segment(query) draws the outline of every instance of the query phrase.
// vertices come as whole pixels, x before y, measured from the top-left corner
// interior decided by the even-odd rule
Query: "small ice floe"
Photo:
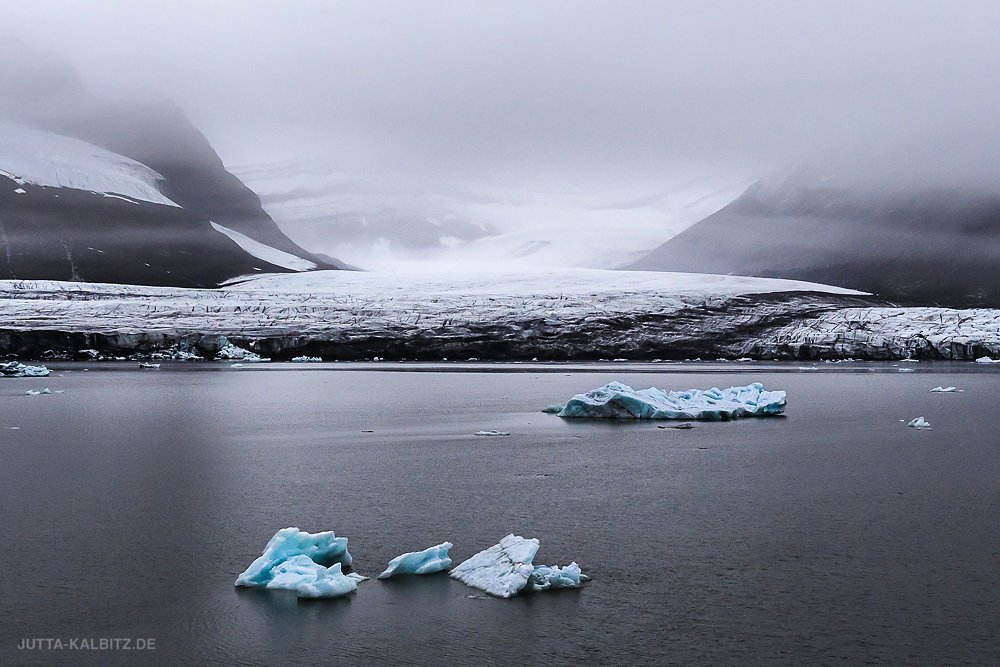
[[[995,364],[1000,363],[1000,359],[993,359],[988,356],[984,356],[976,359],[976,363],[985,364]]]
[[[529,578],[529,584],[533,590],[542,591],[551,588],[579,588],[582,580],[588,580],[587,576],[582,574],[580,567],[577,563],[573,562],[564,567],[539,565],[535,566],[533,571]]]
[[[743,357],[735,359],[738,362],[749,362],[753,361],[753,359],[748,357]]]
[[[922,416],[914,419],[907,423],[907,426],[910,427],[922,430],[927,429],[931,429],[931,424]]]
[[[764,391],[762,383],[755,383],[745,386],[736,386],[723,390],[713,388],[706,390],[666,391],[655,388],[637,390],[618,382],[612,382],[600,388],[573,397],[557,415],[566,418],[612,418],[703,420],[726,420],[744,417],[764,416],[780,414],[786,406],[786,393],[782,391]]]
[[[54,393],[47,387],[41,390],[27,390],[26,395],[34,396],[43,395],[48,395]]]
[[[302,355],[303,356],[298,356],[291,359],[292,362],[301,363],[311,363],[322,362],[322,358],[314,356],[310,356]]]
[[[400,574],[415,574],[419,575],[439,572],[447,569],[453,563],[447,553],[454,544],[447,541],[419,552],[408,552],[394,558],[389,562],[385,571],[378,575],[378,579],[384,579]]]
[[[246,587],[285,588],[298,591],[300,597],[335,597],[347,594],[356,589],[357,582],[366,579],[357,574],[343,575],[342,566],[351,565],[352,559],[347,549],[347,538],[337,538],[331,530],[312,534],[290,527],[278,531],[268,542],[263,553],[236,579],[235,587]]]
[[[541,412],[548,414],[557,414],[561,412],[566,406],[562,404],[555,404],[543,408]]]
[[[816,371],[820,370],[819,367],[813,366],[801,366],[797,367],[798,370],[807,371]]]
[[[586,579],[575,562],[563,568],[532,564],[533,559],[539,547],[539,541],[509,534],[497,544],[474,555],[451,570],[450,576],[472,587],[477,588],[497,597],[508,598],[516,594],[530,584],[530,589],[543,590],[554,588],[580,587],[580,581]]]
[[[685,422],[678,424],[662,425],[658,425],[658,429],[675,429],[679,430],[692,429],[694,425],[689,422]]]
[[[938,386],[931,389],[930,392],[947,393],[951,393],[963,391],[954,386],[942,387],[943,386]]]
[[[7,377],[47,377],[51,372],[44,366],[36,366],[26,365],[16,361],[0,362],[0,376]]]
[[[229,365],[232,368],[239,368],[243,367],[243,364],[241,363],[234,363]]]
[[[139,362],[138,367],[142,369],[156,369],[160,368],[160,363]]]
[[[18,188],[13,191],[16,194],[26,194],[26,191],[22,188]]]
[[[914,372],[914,369],[908,368],[899,368],[898,371],[901,372]]]
[[[482,430],[477,432],[473,435],[480,436],[492,437],[503,436],[510,436],[510,433],[497,430]]]
[[[7,428],[9,429],[7,430],[21,430],[21,428],[17,426],[12,426]]]

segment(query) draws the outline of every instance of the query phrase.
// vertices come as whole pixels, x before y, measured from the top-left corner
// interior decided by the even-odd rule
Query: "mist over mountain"
[[[974,137],[948,144],[932,140],[880,151],[878,144],[818,156],[790,171],[760,180],[729,205],[666,242],[628,268],[667,271],[693,271],[808,280],[870,292],[904,304],[936,304],[956,307],[1000,306],[1000,178],[995,149],[986,137]]]
[[[207,141],[174,103],[125,103],[105,101],[87,92],[68,64],[58,58],[32,50],[17,40],[3,39],[0,48],[0,278],[38,278],[207,287],[246,273],[337,268],[287,239],[261,207],[258,197],[228,171]]]

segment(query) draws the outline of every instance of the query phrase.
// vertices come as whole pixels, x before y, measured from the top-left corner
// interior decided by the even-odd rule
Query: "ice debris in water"
[[[473,435],[480,436],[494,437],[499,436],[509,436],[511,433],[497,430],[482,430],[477,432]]]
[[[347,538],[337,538],[332,530],[313,534],[302,531],[295,527],[280,529],[268,542],[262,555],[256,559],[236,580],[235,586],[289,588],[289,582],[296,581],[300,582],[293,587],[303,597],[331,597],[345,594],[355,589],[356,585],[345,591],[341,565],[351,565],[352,559],[347,550]],[[270,586],[273,579],[280,575],[279,585]],[[300,556],[312,561],[316,568],[310,569],[309,565]],[[325,568],[324,563],[333,563],[333,567]],[[356,583],[357,577],[353,575],[347,576]]]
[[[385,571],[378,575],[379,579],[388,578],[397,574],[428,574],[442,571],[451,566],[452,562],[447,552],[452,548],[453,544],[447,541],[419,552],[408,552],[394,558],[389,562]]]
[[[25,395],[35,396],[52,394],[53,392],[47,387],[41,390],[27,390]]]
[[[36,366],[26,365],[16,361],[4,362],[0,364],[0,374],[4,377],[45,377],[49,375],[50,371],[44,366]]]
[[[584,394],[575,395],[558,415],[562,417],[709,420],[726,420],[743,417],[774,415],[783,412],[786,404],[786,391],[765,391],[759,381],[746,386],[737,386],[722,390],[714,388],[708,390],[664,391],[654,387],[642,390],[636,390],[619,382],[612,382]]]
[[[988,356],[984,356],[976,359],[976,363],[985,364],[989,364],[1000,363],[1000,359],[993,359]]]
[[[577,563],[572,562],[568,565],[563,567],[554,566],[536,565],[529,579],[529,585],[535,590],[540,591],[552,588],[573,588],[580,587],[581,581],[588,578],[582,574],[580,567]]]
[[[292,362],[305,363],[309,363],[322,362],[322,358],[314,356],[310,356],[302,355],[303,356],[298,356],[291,359]]]
[[[509,534],[496,545],[480,552],[458,565],[451,571],[450,576],[470,586],[502,598],[509,598],[528,586],[535,590],[544,590],[551,588],[579,587],[581,580],[586,579],[575,562],[562,568],[542,565],[535,566],[532,562],[539,547],[539,541]]]
[[[951,393],[961,391],[954,386],[942,387],[943,386],[938,386],[931,389],[930,392],[944,392]]]
[[[918,429],[930,429],[932,425],[921,416],[908,422],[907,426],[912,427]]]
[[[558,414],[566,407],[562,404],[555,404],[546,407],[542,409],[542,412],[548,414]]]

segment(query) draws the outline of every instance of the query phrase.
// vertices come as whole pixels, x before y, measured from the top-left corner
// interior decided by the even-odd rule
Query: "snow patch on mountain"
[[[158,185],[164,180],[159,173],[134,160],[83,141],[53,133],[37,130],[15,123],[0,121],[0,176],[6,176],[20,185],[31,184],[39,186],[70,188],[110,195],[116,195],[163,205],[179,206],[160,192]]]
[[[318,268],[316,264],[310,261],[272,247],[255,240],[246,235],[213,222],[210,224],[216,230],[232,240],[249,254],[276,266],[296,271],[308,271]]]

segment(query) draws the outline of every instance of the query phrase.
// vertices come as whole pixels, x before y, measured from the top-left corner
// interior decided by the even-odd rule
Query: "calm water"
[[[6,572],[0,584],[0,662],[129,663],[559,663],[1000,663],[1000,507],[999,368],[923,363],[907,374],[890,365],[848,364],[810,373],[779,365],[529,367],[480,367],[479,372],[411,371],[382,365],[246,366],[166,364],[158,371],[137,371],[132,365],[60,364],[53,378],[0,380],[0,497]],[[456,563],[511,532],[541,538],[538,562],[562,565],[575,559],[594,580],[581,590],[490,600],[446,576],[365,582],[349,599],[300,603],[291,592],[236,590],[231,584],[279,527],[292,526],[347,535],[358,572],[375,576],[392,556],[450,539]],[[698,424],[690,431],[658,429],[655,424],[565,421],[537,410],[614,379],[663,388],[726,386],[759,380],[790,395],[786,418]],[[153,638],[153,652],[17,650],[31,638]],[[900,423],[923,414],[935,429],[920,433]],[[65,393],[29,398],[23,391],[46,386]],[[507,438],[474,437],[480,428],[510,431]],[[929,393],[935,385],[958,385],[962,394]]]

